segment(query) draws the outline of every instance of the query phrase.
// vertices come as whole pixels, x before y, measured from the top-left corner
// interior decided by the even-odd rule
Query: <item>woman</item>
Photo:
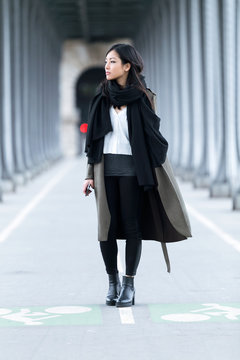
[[[190,226],[186,210],[181,195],[170,166],[166,158],[168,143],[159,130],[160,119],[154,112],[154,98],[155,94],[148,89],[141,73],[143,69],[143,62],[140,55],[133,46],[126,44],[115,44],[107,52],[105,62],[106,79],[102,83],[90,105],[88,128],[85,151],[88,157],[88,164],[87,175],[82,189],[86,196],[90,184],[95,191],[98,216],[98,238],[102,255],[109,278],[109,289],[106,299],[106,304],[121,307],[126,307],[134,304],[135,295],[134,280],[141,256],[142,240],[155,240],[161,243],[168,271],[170,273],[170,266],[165,242],[179,241],[191,236]],[[117,239],[126,239],[126,249],[125,253],[126,271],[121,285],[118,273],[117,262]]]

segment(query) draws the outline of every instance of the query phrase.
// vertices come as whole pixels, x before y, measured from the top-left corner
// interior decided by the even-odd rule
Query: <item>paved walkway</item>
[[[82,183],[85,173],[85,159],[77,158],[59,163],[24,187],[20,188],[16,194],[6,194],[0,208],[0,360],[7,360],[124,360],[227,360],[238,360],[240,356],[240,213],[231,211],[231,199],[209,199],[207,190],[194,190],[190,183],[179,183],[189,211],[194,238],[168,245],[172,273],[167,273],[160,244],[153,241],[144,242],[142,257],[135,283],[136,287],[136,305],[125,310],[105,306],[104,301],[108,284],[97,240],[97,228],[94,195],[85,198],[82,193]],[[119,241],[119,266],[124,270],[124,241]]]

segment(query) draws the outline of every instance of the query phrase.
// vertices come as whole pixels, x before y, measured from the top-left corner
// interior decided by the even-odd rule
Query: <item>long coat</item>
[[[190,224],[186,208],[172,169],[167,157],[166,160],[160,167],[155,168],[156,177],[158,185],[157,189],[145,191],[143,197],[140,226],[143,240],[155,240],[161,242],[162,248],[168,271],[170,273],[170,265],[166,245],[166,243],[180,241],[192,236]],[[94,179],[94,186],[98,218],[98,241],[107,241],[111,217],[107,202],[104,178],[104,156],[100,162],[95,164],[88,164],[87,169],[86,179]],[[120,220],[117,232],[117,239],[124,239],[124,234]],[[148,89],[149,94],[155,105],[155,94]]]

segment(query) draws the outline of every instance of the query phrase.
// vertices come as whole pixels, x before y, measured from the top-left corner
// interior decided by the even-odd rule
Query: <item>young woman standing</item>
[[[126,44],[115,44],[108,50],[105,60],[106,79],[102,82],[97,93],[91,102],[89,110],[88,130],[86,140],[86,151],[88,159],[88,166],[87,175],[83,185],[83,191],[86,195],[90,184],[95,191],[98,216],[98,237],[101,251],[109,279],[109,289],[105,304],[120,307],[130,306],[134,304],[135,295],[134,280],[140,260],[142,247],[142,240],[155,240],[161,243],[168,271],[171,272],[166,245],[167,242],[179,241],[191,236],[189,220],[178,186],[166,156],[168,147],[168,143],[159,131],[160,119],[155,113],[154,106],[154,93],[147,87],[142,74],[143,66],[143,61],[140,55],[133,46]],[[117,262],[117,239],[126,239],[126,248],[125,253],[126,271],[121,285],[118,273]]]

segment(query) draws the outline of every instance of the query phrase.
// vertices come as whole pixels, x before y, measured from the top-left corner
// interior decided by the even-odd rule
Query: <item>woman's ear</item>
[[[124,63],[124,69],[125,71],[129,71],[131,67],[131,64],[130,63],[126,63],[125,65]]]

